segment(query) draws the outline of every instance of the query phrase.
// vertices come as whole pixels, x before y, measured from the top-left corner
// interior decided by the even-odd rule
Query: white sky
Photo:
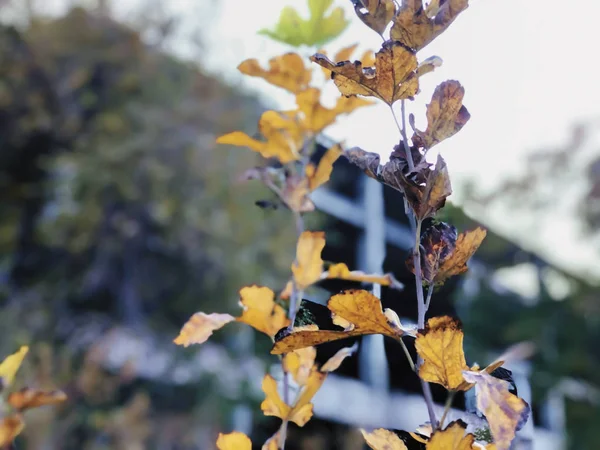
[[[508,174],[517,173],[527,152],[558,146],[568,139],[572,124],[577,121],[600,118],[600,91],[595,44],[600,13],[600,2],[585,0],[471,0],[471,5],[442,36],[419,53],[420,60],[436,54],[444,60],[442,67],[421,79],[422,94],[407,109],[416,115],[417,126],[424,126],[425,107],[436,85],[447,79],[458,79],[466,89],[464,102],[471,114],[471,119],[461,132],[438,146],[447,162],[456,192],[465,180],[474,179],[481,188],[491,188]],[[256,33],[261,28],[270,28],[276,21],[283,5],[295,5],[300,12],[305,10],[306,0],[114,0],[117,15],[126,14],[139,4],[160,4],[180,17],[181,37],[173,42],[172,50],[185,57],[196,58],[195,48],[185,38],[201,26],[206,46],[206,57],[198,64],[236,84],[240,84],[263,95],[277,107],[293,107],[293,98],[280,89],[270,87],[266,82],[241,75],[234,68],[244,59],[254,57],[263,62],[290,49]],[[577,225],[568,212],[558,209],[551,219],[533,225],[530,217],[514,217],[504,211],[477,211],[475,217],[566,269],[582,274],[587,272],[600,279],[600,258],[596,249],[578,235]],[[388,109],[383,105],[358,110],[328,130],[330,136],[381,154],[386,158],[399,136]],[[342,36],[325,47],[329,54],[347,45],[361,43],[357,55],[366,49],[377,50],[382,40],[355,17],[350,0],[336,0],[335,4],[345,7],[352,23]],[[56,11],[74,0],[45,0],[43,7]],[[329,83],[325,101],[333,103],[338,91]],[[600,132],[595,147],[600,150]],[[313,49],[305,49],[304,53],[307,57]],[[459,203],[456,195],[450,198]]]

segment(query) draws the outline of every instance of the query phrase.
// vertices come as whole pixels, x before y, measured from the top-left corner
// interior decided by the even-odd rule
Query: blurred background
[[[29,411],[18,449],[212,449],[217,434],[235,429],[259,436],[273,424],[262,417],[260,380],[274,359],[268,354],[269,340],[236,323],[218,332],[205,345],[184,349],[171,343],[183,323],[196,311],[237,313],[238,288],[255,282],[279,290],[286,284],[295,246],[293,218],[283,210],[259,209],[254,202],[269,197],[262,185],[240,182],[241,174],[261,161],[252,151],[215,145],[216,136],[238,129],[253,134],[264,109],[292,107],[293,96],[235,71],[240,61],[255,57],[265,65],[269,58],[293,49],[257,33],[274,25],[283,6],[293,4],[301,13],[307,8],[304,1],[252,0],[0,0],[0,358],[28,343],[32,349],[20,373],[20,384],[63,388],[70,396],[66,405]],[[589,33],[600,6],[574,0],[567,11],[562,1],[474,1],[442,37],[426,48],[423,56],[440,55],[445,63],[423,82],[421,98],[409,105],[419,128],[434,87],[445,79],[460,79],[472,118],[464,130],[438,147],[447,161],[455,193],[443,216],[460,230],[482,224],[490,230],[468,274],[434,297],[441,311],[456,313],[465,324],[465,351],[470,361],[484,365],[511,345],[528,340],[537,346],[532,358],[513,369],[534,410],[530,432],[561,449],[598,449],[600,438],[594,426],[600,422],[600,93],[589,55]],[[383,268],[409,284],[403,265],[408,249],[401,199],[395,192],[377,191],[348,162],[338,161],[330,185],[314,193],[318,211],[307,216],[307,228],[327,230],[326,258],[368,270],[369,252],[375,244],[386,250]],[[291,449],[360,448],[353,431],[363,419],[344,412],[349,406],[335,402],[334,378],[315,401],[316,423]],[[385,160],[399,138],[386,106],[361,109],[329,129],[323,145],[333,139],[380,153]],[[391,389],[408,403],[411,387],[399,383],[401,369],[388,355],[388,359],[356,357],[339,373],[367,394]],[[350,0],[336,0],[350,22],[340,37],[324,46],[329,54],[356,42],[361,50],[378,49],[381,39],[356,18]],[[374,244],[363,207],[376,201],[384,203],[382,242]],[[309,293],[317,300],[344,286],[334,285]],[[399,428],[403,409],[381,416]],[[334,102],[338,92],[331,83],[324,88],[325,102]],[[317,48],[294,50],[307,57]]]

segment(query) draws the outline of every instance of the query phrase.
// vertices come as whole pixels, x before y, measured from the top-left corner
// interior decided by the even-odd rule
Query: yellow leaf
[[[0,378],[2,379],[0,385],[0,390],[3,386],[4,388],[12,384],[16,373],[20,367],[25,357],[28,352],[29,348],[28,346],[22,346],[17,352],[5,358],[4,360],[0,365]]]
[[[280,431],[278,430],[275,434],[264,443],[261,449],[262,450],[279,450]]]
[[[497,378],[484,371],[476,372],[467,370],[462,373],[467,382],[475,384],[477,404],[477,408],[484,414],[488,422],[494,442],[498,450],[508,450],[518,430],[527,422],[531,408],[526,402],[509,391],[510,385],[507,381]]]
[[[358,17],[368,26],[382,36],[390,21],[391,22],[396,12],[396,5],[394,0],[361,0],[365,7],[362,7],[361,2],[355,2],[355,11]]]
[[[403,441],[394,432],[380,428],[369,433],[362,429],[360,430],[366,442],[371,449],[376,450],[407,450],[407,448]]]
[[[349,60],[351,56],[354,52],[358,46],[358,43],[342,48],[335,55],[335,60],[338,61],[342,61]]]
[[[183,326],[178,336],[174,339],[173,343],[187,347],[193,344],[201,344],[207,341],[214,331],[219,329],[236,318],[228,314],[217,314],[219,313],[206,314],[202,312],[198,312],[193,315]]]
[[[322,384],[327,375],[316,371],[312,371],[296,403],[293,408],[283,402],[280,397],[277,388],[277,384],[274,378],[267,374],[263,379],[262,388],[266,396],[261,405],[261,409],[266,416],[273,416],[296,423],[301,428],[312,416],[312,409],[313,405],[309,402]]]
[[[463,349],[463,334],[460,323],[455,319],[447,316],[429,318],[424,330],[417,334],[415,345],[418,353],[424,361],[419,370],[419,377],[425,381],[441,384],[447,389],[456,391],[463,383],[462,370],[468,370]]]
[[[362,290],[349,290],[339,294],[332,296],[328,302],[328,308],[334,314],[354,325],[350,331],[334,331],[303,327],[293,329],[291,333],[276,342],[271,352],[273,354],[287,353],[296,349],[321,344],[327,342],[360,335],[377,334],[383,334],[397,339],[404,334],[406,330],[389,321],[382,309],[380,300],[368,291]]]
[[[305,67],[303,60],[298,54],[290,52],[276,57],[269,60],[269,68],[265,70],[260,65],[256,59],[248,59],[244,61],[238,66],[238,70],[247,75],[263,78],[268,82],[276,86],[281,87],[293,93],[297,93],[307,88],[311,80],[311,76],[312,72]]]
[[[320,160],[316,170],[314,169],[314,165],[310,164],[306,166],[306,174],[309,181],[309,189],[312,191],[328,181],[333,170],[333,165],[343,152],[341,147],[338,143],[329,148]]]
[[[442,431],[437,431],[433,433],[426,446],[426,450],[471,450],[474,443],[474,434],[464,434],[467,426],[464,422],[458,420],[451,423]]]
[[[374,67],[376,60],[374,51],[368,50],[366,51],[365,51],[360,59],[361,63],[362,63],[363,67]]]
[[[259,153],[266,158],[276,158],[283,164],[300,159],[299,150],[302,144],[304,138],[303,133],[298,124],[298,121],[294,114],[289,112],[280,113],[275,111],[266,111],[262,115],[259,121],[259,131],[267,141],[257,140],[240,131],[236,131],[219,137],[216,142],[219,144],[227,144],[237,146],[246,146]]]
[[[7,401],[14,409],[21,411],[28,409],[65,402],[67,399],[67,395],[61,391],[44,391],[28,388],[24,388],[20,390],[9,394]]]
[[[314,283],[319,280],[323,271],[323,261],[321,258],[321,253],[325,245],[325,236],[324,232],[316,232],[304,231],[300,236],[297,244],[296,259],[292,266],[292,271],[296,285],[299,290],[303,290]]]
[[[289,325],[289,320],[286,316],[285,310],[274,302],[275,295],[273,291],[267,287],[261,287],[254,285],[245,287],[240,290],[240,304],[244,309],[241,316],[237,320],[243,322],[264,333],[273,338],[279,330]]]
[[[427,128],[424,132],[416,130],[412,138],[414,145],[428,149],[457,133],[466,123],[470,118],[470,114],[462,102],[464,95],[464,89],[458,81],[450,80],[444,82],[437,86],[433,94],[431,102],[427,106],[427,110],[426,114],[428,122]]]
[[[341,279],[360,282],[379,284],[383,286],[389,286],[393,283],[390,274],[380,275],[372,275],[359,271],[350,271],[346,264],[342,263],[338,263],[329,267],[327,273],[327,278],[332,279]]]
[[[227,434],[219,433],[219,435],[216,444],[218,450],[252,450],[252,445],[251,440],[244,433],[238,432],[234,432]]]
[[[0,447],[4,447],[8,445],[20,434],[24,427],[24,423],[22,418],[20,414],[13,414],[0,419]]]
[[[351,347],[346,347],[339,350],[330,358],[326,362],[319,370],[322,372],[331,372],[337,370],[341,364],[346,358],[350,356],[356,351],[358,347],[358,343],[357,343]]]
[[[417,93],[419,84],[415,71],[417,67],[417,60],[415,54],[398,42],[385,41],[381,50],[376,53],[375,67],[363,68],[362,63],[356,62],[344,61],[336,64],[323,55],[316,54],[311,57],[312,61],[331,71],[334,82],[342,94],[346,96],[360,95],[377,97],[389,105],[400,99],[410,99]]]
[[[309,88],[296,95],[296,102],[301,113],[300,125],[304,129],[313,134],[317,134],[329,125],[333,124],[339,115],[348,114],[358,108],[372,104],[373,103],[363,99],[346,99],[344,100],[338,99],[336,106],[332,109],[325,107],[320,103],[321,91],[317,88]]]
[[[450,256],[440,266],[434,279],[436,283],[442,282],[452,276],[461,274],[468,271],[467,262],[480,246],[487,233],[485,229],[479,227],[473,230],[462,233],[458,236],[454,250]]]
[[[447,0],[440,8],[424,8],[422,0],[405,0],[397,14],[390,32],[391,39],[398,41],[407,46],[415,51],[422,49],[443,32],[455,19],[460,13],[468,7],[468,0]]]
[[[291,373],[294,379],[299,386],[304,386],[307,382],[315,361],[316,355],[316,349],[313,347],[307,347],[305,348],[296,350],[285,355],[283,359],[283,363],[285,371]]]

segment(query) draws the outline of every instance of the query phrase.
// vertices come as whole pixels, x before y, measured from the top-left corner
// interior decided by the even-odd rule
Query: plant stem
[[[434,284],[430,284],[428,287],[427,297],[425,303],[425,313],[428,311],[430,304],[434,288]]]
[[[425,300],[423,295],[422,278],[420,258],[420,242],[422,221],[415,218],[414,213],[409,213],[409,218],[412,227],[414,223],[415,237],[415,247],[413,253],[413,263],[415,270],[415,279],[417,298],[418,320],[418,328],[423,329],[425,325],[425,312],[426,314]],[[408,142],[406,131],[406,119],[405,100],[401,100],[401,119],[402,125],[400,125],[398,120],[392,107],[390,106],[394,119],[402,137],[403,144],[410,172],[414,170],[414,163]],[[431,424],[434,429],[437,424],[434,408],[434,404],[430,386],[425,380],[420,379],[421,384]],[[418,355],[417,362],[417,368],[423,363],[422,358]]]
[[[440,429],[442,428],[447,415],[451,407],[453,399],[454,399],[455,391],[449,391],[447,399],[445,405],[443,414],[440,420],[438,425]]]
[[[399,337],[398,340],[405,354],[410,366],[412,371],[416,373],[416,367],[408,350],[402,339],[402,337]]]

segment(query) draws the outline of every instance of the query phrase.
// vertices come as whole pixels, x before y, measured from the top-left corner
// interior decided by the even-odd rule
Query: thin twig
[[[416,372],[417,369],[407,348],[401,337],[399,337],[398,340],[405,354],[410,366],[412,371]]]
[[[454,398],[455,392],[456,391],[450,391],[448,394],[446,402],[444,408],[443,414],[439,422],[438,426],[440,429],[442,428],[447,415],[451,407]]]
[[[406,133],[405,128],[405,109],[404,100],[401,100],[402,122],[401,126],[399,122],[395,112],[392,106],[390,104],[390,109],[395,122],[398,129],[401,134],[409,168],[411,172],[414,170],[414,162],[412,158],[412,154],[408,145]]]
[[[427,297],[425,303],[425,313],[428,311],[430,304],[434,288],[434,284],[430,284],[428,287]]]

